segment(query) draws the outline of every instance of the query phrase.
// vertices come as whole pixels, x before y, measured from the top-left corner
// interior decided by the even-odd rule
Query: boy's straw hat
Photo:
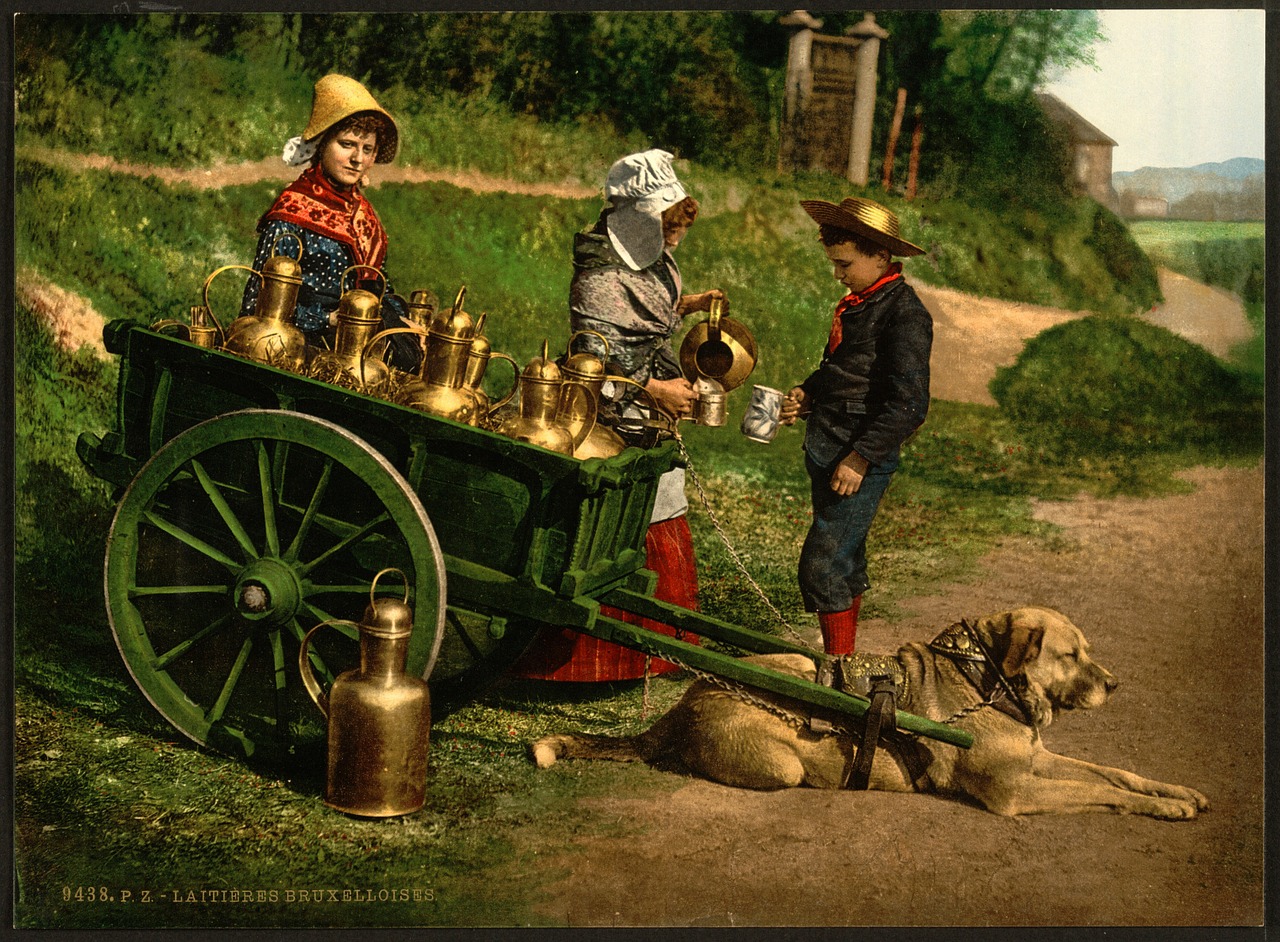
[[[871,200],[858,197],[846,197],[839,205],[822,200],[802,200],[801,205],[810,216],[821,225],[828,225],[847,230],[864,237],[890,250],[893,255],[910,256],[923,254],[925,250],[899,237],[899,221],[896,215],[885,207]]]
[[[371,112],[384,118],[382,129],[379,133],[377,163],[389,163],[394,159],[398,146],[398,129],[392,116],[382,108],[361,83],[349,77],[337,74],[328,74],[316,82],[310,120],[302,135],[304,141],[311,142],[339,122],[357,113]]]

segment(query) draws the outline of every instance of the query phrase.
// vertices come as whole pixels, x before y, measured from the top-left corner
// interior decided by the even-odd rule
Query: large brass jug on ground
[[[308,653],[312,637],[325,625],[353,623],[333,619],[314,626],[304,638],[299,651],[299,667],[306,690],[328,721],[325,804],[348,814],[370,817],[386,817],[411,813],[424,805],[431,719],[429,690],[425,681],[404,672],[414,616],[408,602],[408,586],[402,599],[374,596],[380,577],[396,569],[387,569],[375,575],[363,621],[355,626],[360,632],[360,666],[337,676],[327,696],[313,673]]]
[[[299,255],[295,257],[275,253],[275,244],[292,233],[282,233],[273,244],[272,255],[264,264],[260,273],[246,266],[230,265],[218,269],[206,279],[203,291],[204,306],[209,309],[208,291],[213,280],[221,272],[232,269],[246,269],[262,278],[254,314],[237,317],[225,331],[224,350],[266,364],[295,372],[301,372],[306,362],[306,336],[293,322],[299,290],[302,283],[300,260],[302,249],[299,239]]]
[[[548,343],[544,341],[542,355],[531,360],[522,372],[519,381],[520,411],[503,418],[495,431],[512,438],[570,456],[595,424],[596,406],[587,389],[579,383],[564,381],[560,368],[548,355]]]
[[[597,419],[590,431],[573,452],[574,457],[581,459],[612,457],[625,449],[626,443],[615,431],[599,421],[601,393],[606,379],[605,362],[593,354],[584,351],[576,353],[568,352],[562,368],[563,380],[583,385],[589,392],[595,405]],[[581,334],[591,334],[601,339],[608,357],[608,339],[594,331],[579,331],[570,336],[568,351],[572,351],[573,340]]]
[[[374,392],[390,379],[390,368],[372,353],[373,344],[380,336],[379,330],[382,324],[380,300],[378,296],[364,289],[355,288],[342,294],[337,313],[337,323],[333,349],[318,351],[306,367],[307,376],[360,392]]]
[[[719,299],[712,301],[708,319],[695,325],[687,333],[681,345],[679,359],[685,378],[696,385],[699,379],[704,377],[717,381],[726,393],[737,388],[750,376],[758,361],[758,349],[752,333],[740,322],[723,315],[723,304]]]

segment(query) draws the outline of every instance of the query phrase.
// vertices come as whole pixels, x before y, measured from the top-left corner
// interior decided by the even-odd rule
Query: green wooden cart
[[[360,618],[375,574],[389,566],[403,571],[415,616],[408,669],[428,679],[437,718],[473,699],[510,668],[544,626],[567,627],[673,661],[732,683],[785,695],[820,711],[858,721],[869,702],[600,614],[601,603],[667,623],[747,652],[814,652],[779,639],[653,599],[653,574],[644,568],[644,539],[659,477],[680,460],[675,442],[586,462],[215,350],[123,320],[106,325],[105,346],[121,357],[115,428],[103,436],[81,433],[77,453],[94,474],[119,488],[119,503],[106,548],[104,584],[109,621],[123,659],[141,690],[174,727],[196,742],[241,757],[279,762],[323,740],[323,719],[307,699],[296,665],[301,637],[322,620]],[[355,631],[339,627],[319,634],[310,654],[318,676],[330,680],[356,659]],[[899,711],[898,728],[967,748],[968,733]],[[383,580],[388,592],[404,592],[396,580]]]

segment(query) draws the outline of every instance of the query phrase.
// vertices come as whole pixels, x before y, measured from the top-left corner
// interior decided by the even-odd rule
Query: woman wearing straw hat
[[[929,403],[929,362],[932,339],[932,318],[891,257],[919,255],[924,250],[900,238],[898,219],[890,210],[868,199],[850,197],[837,204],[815,199],[800,203],[819,226],[819,240],[832,265],[834,277],[849,291],[835,308],[830,335],[818,369],[787,394],[780,419],[785,425],[806,418],[804,447],[813,503],[813,521],[800,555],[799,584],[807,610],[817,612],[826,653],[838,655],[853,653],[861,598],[867,587],[866,536],[897,465],[901,445],[924,421]]]
[[[258,223],[259,240],[253,268],[260,269],[283,232],[301,237],[302,281],[294,319],[311,344],[319,346],[332,339],[331,329],[342,290],[360,286],[383,296],[382,314],[385,327],[404,326],[405,303],[366,269],[356,269],[343,285],[343,274],[354,265],[366,265],[381,272],[385,264],[388,240],[385,230],[362,190],[371,164],[392,162],[399,144],[396,122],[357,80],[332,73],[316,82],[310,119],[303,134],[286,142],[282,159],[291,166],[307,167],[278,197]],[[394,365],[411,370],[418,361],[418,345],[406,334],[389,338]],[[241,314],[253,314],[261,280],[251,277],[244,294]],[[293,254],[298,250],[294,239],[283,238],[277,251]]]
[[[655,148],[621,158],[608,171],[605,187],[606,204],[595,224],[574,236],[574,273],[570,288],[570,330],[595,332],[607,338],[608,348],[593,334],[577,334],[573,347],[607,360],[609,374],[626,376],[647,389],[662,410],[678,417],[690,415],[698,394],[682,372],[671,342],[687,314],[710,310],[712,300],[725,300],[720,289],[686,295],[673,253],[697,217],[698,205],[676,177],[671,153]],[[696,565],[681,467],[662,476],[646,538],[646,567],[658,574],[654,597],[694,610],[698,608]],[[636,680],[647,672],[644,654],[567,629],[545,631],[515,669],[524,678],[572,681]],[[633,387],[622,384],[614,406],[626,416],[637,414],[645,398]],[[602,605],[602,613],[670,635],[679,635],[672,627]],[[653,660],[647,673],[659,674],[677,669],[669,661]]]

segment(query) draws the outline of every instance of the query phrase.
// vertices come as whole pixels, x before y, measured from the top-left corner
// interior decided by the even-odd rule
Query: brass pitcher
[[[565,381],[578,383],[586,388],[594,401],[598,419],[600,408],[600,399],[606,376],[605,364],[599,357],[587,352],[572,353],[568,351],[561,371]],[[575,458],[605,458],[618,454],[625,449],[626,443],[616,432],[597,420],[591,430],[573,452]],[[571,352],[574,339],[581,334],[592,334],[603,342],[607,356],[609,347],[607,338],[595,331],[578,331],[571,336],[568,344]]]
[[[300,259],[302,251],[300,238],[298,257],[275,253],[275,246],[286,236],[298,237],[291,233],[282,233],[273,244],[271,257],[264,263],[261,273],[247,266],[231,265],[217,269],[205,280],[203,292],[204,307],[209,308],[208,294],[211,283],[219,273],[232,269],[243,269],[259,276],[262,282],[258,295],[254,314],[237,317],[227,330],[223,349],[231,353],[294,372],[301,372],[306,362],[306,336],[293,322],[298,293],[302,283]]]
[[[385,332],[380,333],[382,296],[360,288],[354,288],[342,294],[337,312],[337,326],[333,349],[317,352],[305,370],[307,376],[360,392],[373,392],[390,381],[390,367],[371,352]],[[353,269],[372,267],[357,264],[344,272],[342,283]]]
[[[183,339],[207,349],[214,349],[217,345],[217,338],[222,329],[214,323],[212,313],[205,304],[190,306],[189,323],[171,319],[160,320],[151,325],[151,329],[163,333],[174,332]]]
[[[587,389],[577,382],[564,382],[560,368],[548,357],[548,343],[544,341],[542,355],[531,360],[522,372],[519,381],[520,408],[518,412],[508,416],[499,423],[496,431],[511,438],[571,456],[595,424],[596,406]]]
[[[489,339],[481,333],[486,315],[482,314],[476,326],[476,331],[469,348],[464,373],[463,385],[476,398],[476,425],[488,428],[492,423],[494,415],[516,395],[521,371],[519,364],[509,355],[493,351]],[[514,372],[512,384],[509,390],[495,402],[484,389],[483,383],[489,363],[494,359],[506,361],[512,366]]]
[[[401,384],[396,399],[400,404],[462,423],[474,425],[478,422],[477,399],[463,384],[467,360],[475,329],[471,316],[461,308],[466,288],[460,290],[449,315],[433,317],[428,330],[425,351],[418,376]]]
[[[758,349],[753,334],[740,322],[723,315],[723,302],[717,299],[712,301],[708,319],[690,328],[683,341],[679,353],[680,364],[686,379],[695,384],[703,377],[714,380],[727,392],[737,388],[750,376],[758,362]]]
[[[354,625],[360,632],[360,667],[338,675],[327,696],[313,673],[308,654],[311,639],[323,626],[354,623],[332,619],[314,626],[305,636],[299,649],[299,668],[307,692],[328,721],[325,804],[347,814],[369,817],[387,817],[412,813],[424,805],[431,719],[429,688],[424,680],[405,672],[413,621],[406,585],[404,599],[374,597],[379,578],[389,572],[404,574],[395,569],[384,569],[375,576],[362,623]]]

